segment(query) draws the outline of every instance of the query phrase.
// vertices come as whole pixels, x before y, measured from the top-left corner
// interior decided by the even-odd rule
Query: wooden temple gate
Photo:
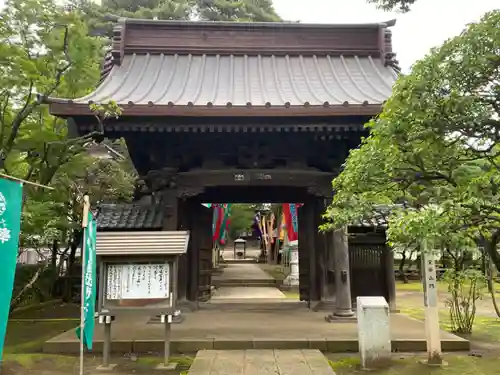
[[[398,69],[392,52],[390,27],[394,22],[357,25],[326,25],[164,21],[120,19],[115,26],[112,49],[106,58],[100,84],[94,92],[83,98],[72,99],[46,98],[52,114],[66,118],[83,134],[99,129],[88,103],[104,103],[112,99],[124,110],[119,119],[106,120],[105,137],[125,139],[133,162],[147,186],[133,205],[107,206],[102,210],[101,230],[186,229],[192,231],[188,254],[180,262],[179,298],[195,303],[209,299],[212,270],[211,211],[200,203],[255,202],[290,202],[305,203],[299,212],[299,239],[300,297],[312,307],[321,302],[329,302],[348,288],[353,299],[359,295],[383,295],[394,300],[392,256],[385,245],[385,235],[372,228],[349,239],[349,248],[334,248],[343,242],[334,233],[322,234],[317,231],[321,216],[332,194],[331,181],[339,171],[350,150],[358,146],[362,136],[367,135],[363,124],[380,112],[382,103],[389,97]],[[349,253],[350,258],[334,258],[342,252]]]

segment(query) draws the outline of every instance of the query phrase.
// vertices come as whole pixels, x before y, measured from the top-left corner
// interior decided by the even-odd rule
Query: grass
[[[412,280],[407,283],[403,283],[402,281],[396,280],[396,289],[401,292],[423,292],[423,285],[421,281],[416,280]],[[448,292],[448,287],[446,283],[439,280],[437,284],[438,286],[438,291],[444,293]],[[495,286],[496,296],[500,299],[500,283],[495,282]]]
[[[414,280],[412,280],[407,283],[403,283],[402,281],[397,281],[396,284],[396,288],[398,291],[409,292],[423,292],[423,286],[422,282]],[[442,292],[446,292],[447,290],[447,286],[446,284],[442,282],[438,282],[438,290]]]
[[[4,352],[4,362],[1,375],[31,375],[40,374],[63,375],[76,373],[79,361],[77,356],[50,355],[42,353],[43,343],[49,339],[61,333],[75,328],[78,324],[79,309],[78,305],[55,303],[21,310],[13,313],[8,324]],[[140,356],[135,362],[125,357],[114,358],[113,362],[118,364],[116,375],[135,374],[151,374],[155,366],[162,362],[162,355],[156,356]],[[193,356],[180,356],[170,357],[170,361],[178,363],[178,371],[171,374],[178,374],[189,369],[193,361]],[[99,355],[91,354],[85,356],[85,368],[95,368],[101,361]]]
[[[469,356],[446,355],[447,366],[439,367],[429,367],[418,362],[422,357],[412,357],[401,358],[393,360],[392,366],[387,369],[370,372],[379,375],[470,375],[489,375],[500,374],[500,370],[497,358],[481,358]],[[337,375],[345,375],[360,374],[366,372],[360,369],[358,357],[343,357],[345,358],[331,359],[330,364]]]
[[[22,353],[34,353],[41,352],[42,350],[43,343],[53,337],[61,333],[76,327],[78,323],[74,321],[56,321],[52,322],[8,322],[7,333],[5,341],[5,353],[13,353],[17,354]]]
[[[290,271],[288,267],[285,267],[281,265],[275,265],[265,264],[263,263],[258,265],[260,268],[267,273],[276,280],[281,281],[283,281],[288,275]]]
[[[297,299],[297,301],[300,297],[299,293],[296,291],[290,291],[282,290],[282,292],[288,300],[289,299]]]
[[[462,335],[464,337],[477,343],[490,343],[497,344],[500,340],[500,319],[496,317],[482,316],[480,314],[476,314],[474,322],[472,334],[470,335]],[[403,314],[422,321],[424,320],[424,306],[417,306],[405,304],[404,298],[400,298],[398,302],[398,307]],[[448,310],[445,308],[441,308],[439,312],[441,329],[451,332],[452,328]]]

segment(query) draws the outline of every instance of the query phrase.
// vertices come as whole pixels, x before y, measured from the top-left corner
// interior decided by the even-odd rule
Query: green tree
[[[224,21],[271,22],[282,21],[275,11],[271,0],[196,0],[196,10],[203,20]]]
[[[89,0],[72,0],[71,4],[73,8],[80,10],[85,16],[92,35],[112,35],[113,23],[105,16],[110,15],[117,17],[168,20],[188,20],[197,19],[213,21],[237,21],[260,22],[281,21],[274,9],[271,0],[142,0],[138,1],[126,0],[103,0],[101,5]]]
[[[452,297],[448,303],[455,330],[470,333],[474,319],[476,299],[467,296],[480,296],[484,283],[480,275],[466,269],[471,249],[476,248],[480,240],[484,241],[486,254],[500,270],[500,255],[497,249],[500,236],[500,66],[500,10],[485,15],[477,24],[470,25],[458,36],[449,40],[414,65],[410,74],[399,79],[394,87],[392,96],[386,103],[380,116],[369,123],[370,135],[348,158],[344,170],[333,182],[336,193],[326,215],[330,222],[325,228],[348,224],[361,218],[384,211],[388,218],[388,238],[391,245],[408,248],[416,247],[423,251],[438,249],[452,258],[453,269],[446,276]]]
[[[400,11],[405,13],[409,11],[410,11],[412,5],[416,3],[418,1],[416,0],[367,0],[369,4],[370,3],[375,4],[378,8],[382,9],[385,11],[393,11],[395,10]]]
[[[85,94],[99,78],[99,66],[102,47],[102,41],[96,38],[89,37],[86,26],[75,13],[66,11],[51,0],[8,0],[0,13],[0,169],[9,170],[9,163],[22,158],[34,156],[40,143],[34,137],[30,137],[28,133],[43,131],[46,135],[56,129],[57,135],[49,135],[54,141],[66,131],[64,122],[53,118],[52,122],[46,123],[47,110],[43,105],[43,98],[51,95],[74,96]],[[18,150],[14,150],[19,138],[23,138],[23,145]],[[30,143],[37,143],[32,148]]]
[[[482,237],[487,240],[487,252],[499,269],[500,257],[495,247],[500,238],[500,150],[497,143],[500,138],[500,58],[498,52],[500,48],[500,10],[485,15],[479,23],[470,25],[461,35],[451,39],[416,64],[409,75],[401,77],[395,85],[392,97],[388,100],[380,116],[368,124],[371,134],[348,158],[343,172],[334,180],[335,196],[326,216],[331,220],[330,226],[343,225],[375,212],[388,205],[400,204],[392,209],[389,236],[394,243],[403,243],[409,246],[425,237],[437,245],[442,242],[457,246],[468,246]]]
[[[0,13],[0,171],[36,183],[53,186],[53,191],[25,184],[22,224],[21,249],[28,248],[38,250],[50,248],[53,256],[44,262],[26,283],[17,288],[12,305],[19,304],[45,271],[50,271],[53,283],[63,260],[76,252],[81,236],[81,200],[83,192],[89,192],[95,200],[106,200],[129,199],[132,193],[135,176],[123,160],[97,160],[88,154],[88,148],[95,138],[100,140],[103,135],[94,133],[75,138],[69,137],[67,122],[51,116],[43,99],[48,96],[74,97],[87,94],[98,79],[103,43],[101,39],[89,36],[86,26],[78,14],[62,7],[52,0],[9,0]],[[102,124],[106,117],[117,112],[113,103],[95,109],[96,121]]]
[[[237,238],[241,233],[245,231],[249,231],[253,221],[255,214],[256,206],[249,204],[232,204],[230,215],[231,213],[229,228],[229,237],[233,240]]]

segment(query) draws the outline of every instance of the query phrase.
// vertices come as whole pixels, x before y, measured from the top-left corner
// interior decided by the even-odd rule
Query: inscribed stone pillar
[[[336,298],[336,307],[334,315],[340,317],[349,317],[353,316],[351,295],[350,278],[349,249],[348,247],[347,226],[344,229],[336,230],[333,235],[334,241],[335,278]]]

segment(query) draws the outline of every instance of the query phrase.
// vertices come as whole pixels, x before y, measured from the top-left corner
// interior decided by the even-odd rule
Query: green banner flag
[[[84,326],[83,343],[88,350],[92,350],[95,320],[94,318],[95,312],[96,290],[96,238],[97,224],[93,217],[92,213],[89,212],[88,217],[88,224],[84,231],[82,247],[82,255],[85,254],[84,258],[83,288],[83,294],[84,298],[82,307],[84,310]],[[81,327],[77,327],[76,332],[78,338],[81,339]]]
[[[22,202],[22,183],[0,178],[0,360],[2,359],[3,353],[4,342],[9,314],[16,268],[18,252]]]

